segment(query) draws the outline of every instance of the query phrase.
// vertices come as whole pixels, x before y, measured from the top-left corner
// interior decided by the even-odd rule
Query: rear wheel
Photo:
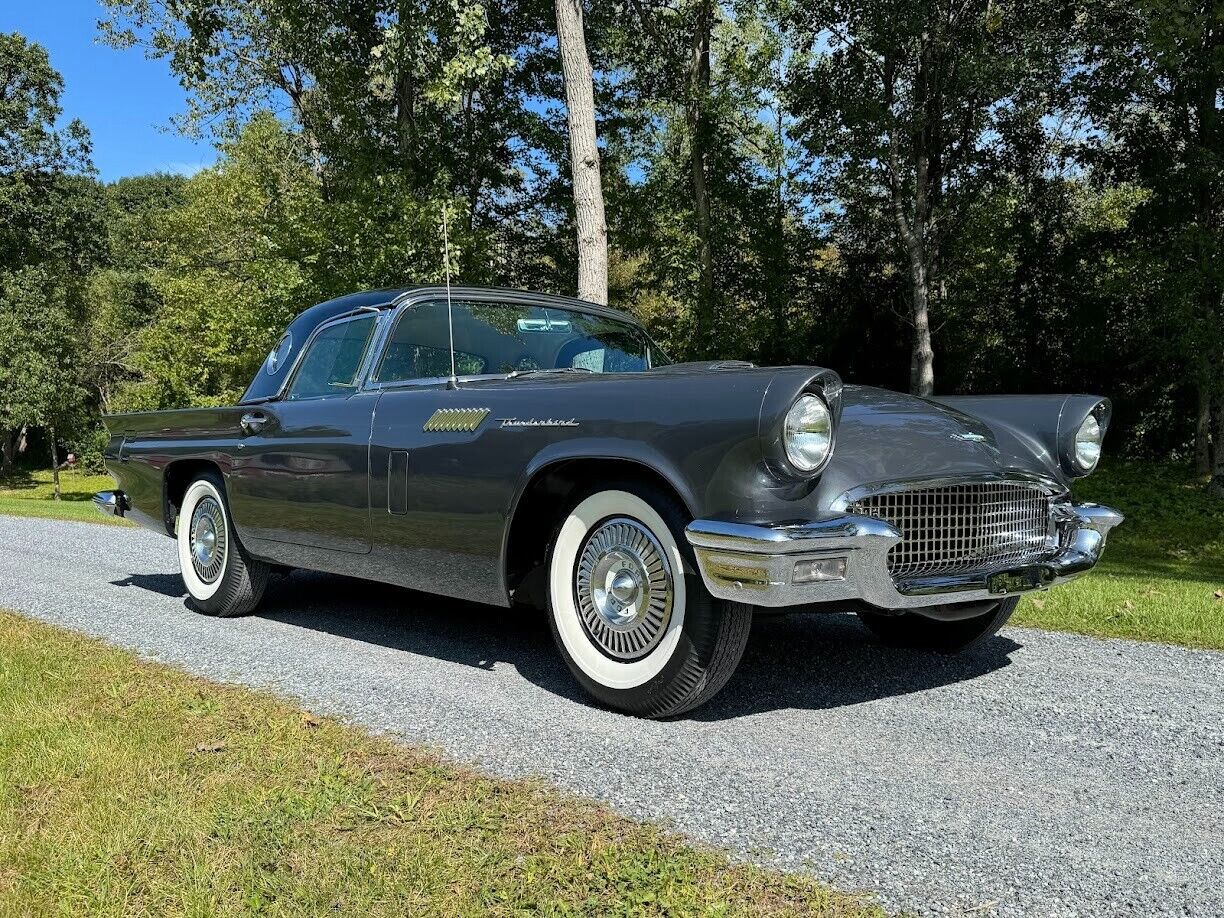
[[[194,480],[185,492],[179,517],[177,539],[181,571],[192,608],[204,614],[225,617],[242,615],[253,611],[261,600],[270,571],[269,565],[249,557],[233,529],[220,475],[206,474]]]
[[[982,603],[980,613],[954,620],[941,620],[928,617],[913,611],[893,615],[862,609],[858,610],[858,616],[865,626],[883,642],[889,645],[951,653],[966,650],[988,639],[1006,624],[1019,603],[1019,597],[1012,597],[995,602]]]
[[[658,489],[633,481],[588,494],[568,512],[553,542],[548,563],[549,621],[557,645],[572,674],[589,693],[608,706],[640,716],[660,717],[682,713],[708,701],[726,684],[742,657],[751,624],[751,606],[712,598],[696,572],[695,560],[683,534],[688,515],[674,498]]]

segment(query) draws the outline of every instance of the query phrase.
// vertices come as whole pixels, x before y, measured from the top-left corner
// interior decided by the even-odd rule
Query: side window
[[[357,377],[363,362],[375,325],[375,316],[364,315],[323,328],[311,341],[287,393],[287,399],[292,400],[347,394],[354,390],[359,381]]]

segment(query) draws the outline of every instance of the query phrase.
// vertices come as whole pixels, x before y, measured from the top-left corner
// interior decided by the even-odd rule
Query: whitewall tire
[[[182,499],[177,530],[177,543],[180,568],[191,606],[203,614],[227,617],[245,614],[257,607],[263,595],[269,572],[268,565],[249,557],[239,541],[232,524],[221,478],[215,474],[205,474],[191,482]]]
[[[703,586],[683,531],[688,518],[679,502],[662,490],[642,483],[625,482],[583,495],[563,518],[550,550],[548,568],[549,619],[556,643],[570,670],[587,691],[607,705],[634,714],[656,717],[678,714],[705,702],[724,686],[741,658],[751,622],[751,607],[713,598]]]

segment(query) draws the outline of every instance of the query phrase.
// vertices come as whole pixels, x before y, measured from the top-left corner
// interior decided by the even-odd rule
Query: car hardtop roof
[[[356,292],[340,296],[313,306],[301,314],[314,313],[318,315],[315,324],[363,308],[390,308],[410,299],[422,299],[446,296],[447,287],[436,284],[418,284]],[[635,324],[641,324],[628,314],[607,306],[567,296],[504,287],[451,285],[450,292],[452,298],[457,300],[473,298],[508,303],[536,303],[587,312]]]
[[[383,310],[416,300],[444,299],[447,294],[446,286],[421,284],[377,289],[346,294],[311,306],[293,319],[284,336],[290,343],[283,360],[276,370],[269,370],[267,362],[256,372],[242,398],[242,403],[269,398],[276,394],[297,353],[318,327],[337,318],[365,309]],[[478,299],[488,302],[547,306],[584,312],[637,325],[641,325],[629,315],[608,307],[574,298],[506,288],[470,286],[452,286],[449,291],[453,300]]]

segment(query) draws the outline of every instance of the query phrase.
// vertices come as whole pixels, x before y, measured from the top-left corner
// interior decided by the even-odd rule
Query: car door
[[[311,335],[281,399],[249,407],[242,420],[244,435],[239,442],[230,484],[232,510],[243,537],[269,543],[263,554],[292,561],[293,555],[276,549],[276,543],[350,553],[367,553],[371,547],[369,483],[369,452],[371,421],[378,393],[360,389],[379,317],[376,313],[364,312],[324,323]]]
[[[585,384],[603,373],[629,372],[649,368],[648,341],[632,328],[594,316],[536,301],[527,294],[406,301],[397,310],[380,357],[373,363],[368,386],[380,392],[372,427],[370,469],[373,551],[369,565],[379,577],[434,593],[499,604],[507,602],[502,575],[502,550],[514,498],[533,462],[583,431],[573,413]],[[628,353],[614,344],[627,334],[635,339]]]
[[[370,384],[380,392],[371,438],[371,491],[374,567],[393,572],[395,580],[429,592],[504,604],[499,565],[507,508],[527,461],[528,438],[508,436],[499,419],[526,415],[528,385],[521,381],[506,382],[508,372],[536,368],[510,331],[526,307],[513,311],[505,304],[457,300],[450,310],[443,299],[405,304],[396,316],[382,354],[373,369]],[[453,314],[456,384],[451,384],[450,322]]]

